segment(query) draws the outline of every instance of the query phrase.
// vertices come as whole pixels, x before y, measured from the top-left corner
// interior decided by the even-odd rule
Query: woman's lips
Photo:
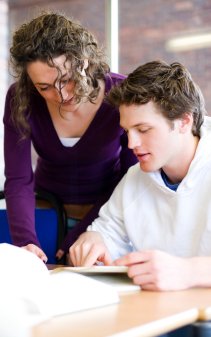
[[[74,95],[73,97],[67,100],[66,100],[63,102],[62,103],[63,106],[69,105],[73,103],[73,101]]]

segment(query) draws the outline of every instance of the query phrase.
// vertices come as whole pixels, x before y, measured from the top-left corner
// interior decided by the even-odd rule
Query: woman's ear
[[[83,62],[83,64],[80,70],[78,70],[82,76],[86,76],[86,74],[85,70],[87,69],[88,65],[88,59],[85,59]]]
[[[87,69],[88,65],[88,59],[86,59],[84,60],[84,64],[83,68],[84,70]]]

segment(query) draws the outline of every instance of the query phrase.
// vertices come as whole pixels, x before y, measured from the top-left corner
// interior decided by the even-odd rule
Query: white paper
[[[71,272],[77,273],[88,276],[90,278],[104,283],[111,286],[116,289],[119,293],[134,291],[140,291],[140,286],[133,284],[132,280],[127,276],[128,267],[124,266],[94,266],[90,267],[63,267],[53,270],[52,273],[53,273],[64,270]]]
[[[41,321],[57,315],[65,314],[87,309],[118,303],[119,299],[117,291],[112,287],[96,280],[87,277],[83,275],[64,270],[52,273],[48,271],[46,266],[35,254],[9,244],[0,244],[0,264],[1,268],[0,287],[0,336],[9,337],[29,337],[29,327]],[[12,324],[7,323],[12,322]]]
[[[97,307],[119,302],[119,298],[118,294],[114,288],[110,286],[80,274],[78,274],[68,271],[63,270],[55,273],[51,273],[49,285],[49,290],[47,296],[45,296],[42,305],[42,310],[43,314],[49,314],[53,316],[57,315],[64,314]]]
[[[115,273],[113,274],[122,273],[127,273],[128,269],[128,267],[124,266],[113,266],[93,265],[95,266],[87,267],[61,267],[70,271],[83,274],[87,274],[110,273]]]

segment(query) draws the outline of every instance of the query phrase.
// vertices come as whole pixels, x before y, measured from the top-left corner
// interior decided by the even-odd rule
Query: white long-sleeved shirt
[[[193,160],[186,175],[180,184],[176,192],[166,187],[159,171],[148,173],[141,171],[139,163],[130,168],[116,188],[109,200],[101,209],[98,217],[87,230],[90,231],[97,231],[101,233],[112,257],[114,259],[131,251],[136,251],[146,249],[157,249],[165,251],[171,254],[184,257],[197,256],[207,256],[211,255],[211,117],[206,117],[201,129],[200,140]]]

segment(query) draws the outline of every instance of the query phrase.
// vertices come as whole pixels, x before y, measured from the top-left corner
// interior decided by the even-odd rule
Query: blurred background
[[[0,189],[2,189],[4,180],[3,145],[3,128],[2,123],[5,95],[9,85],[13,80],[9,73],[8,60],[11,37],[17,26],[35,16],[44,10],[57,10],[72,17],[93,32],[99,41],[105,48],[112,71],[127,74],[143,63],[157,59],[162,59],[168,62],[180,61],[189,69],[193,78],[201,88],[205,98],[207,111],[211,116],[211,0],[103,0],[50,0],[0,0],[0,21],[1,25],[0,34],[0,117]]]

